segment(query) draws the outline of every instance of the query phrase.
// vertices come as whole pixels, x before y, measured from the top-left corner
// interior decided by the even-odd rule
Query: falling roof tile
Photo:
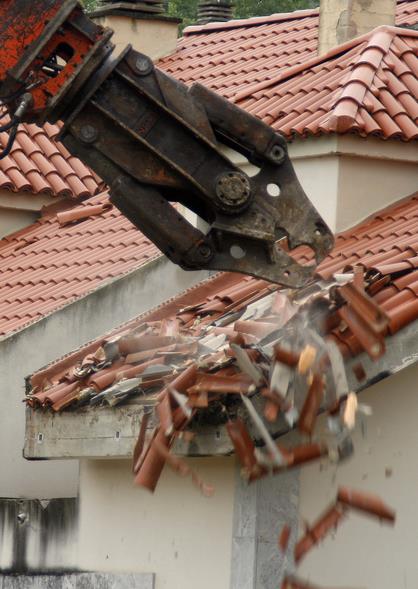
[[[0,286],[0,336],[6,335],[40,319],[61,307],[94,290],[111,278],[116,278],[137,268],[160,255],[159,249],[143,235],[116,209],[111,207],[106,192],[85,200],[75,209],[69,209],[78,216],[73,224],[61,226],[59,214],[48,214],[35,223],[0,240],[0,270],[2,278]]]

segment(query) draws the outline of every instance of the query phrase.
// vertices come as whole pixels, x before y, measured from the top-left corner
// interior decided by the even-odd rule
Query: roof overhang
[[[29,460],[62,459],[79,459],[83,458],[94,459],[130,459],[138,436],[146,399],[140,398],[134,403],[111,408],[105,407],[82,409],[57,413],[50,411],[34,411],[29,408],[26,412],[26,427],[24,457]],[[415,321],[394,335],[386,339],[386,354],[376,361],[371,361],[365,353],[346,362],[347,376],[351,390],[360,392],[388,377],[418,362],[418,321]],[[193,440],[189,443],[178,439],[173,450],[175,454],[192,457],[225,456],[233,454],[233,447],[224,427],[207,425],[196,430]],[[361,361],[368,377],[361,383],[357,382],[351,367]],[[284,420],[277,424],[276,428],[272,433],[276,436],[283,436],[291,430]]]

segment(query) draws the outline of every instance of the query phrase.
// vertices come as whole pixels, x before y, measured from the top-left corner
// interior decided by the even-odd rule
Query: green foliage
[[[81,0],[81,3],[85,8],[87,12],[94,10],[97,6],[98,4],[98,0]]]
[[[196,23],[197,8],[198,0],[169,0],[168,5],[168,14],[182,19],[182,23],[180,26],[181,30],[187,26],[191,25]]]
[[[234,18],[247,18],[255,16],[262,16],[280,12],[288,12],[301,9],[313,8],[319,6],[319,0],[232,0],[234,7]],[[197,8],[198,0],[169,0],[169,5],[168,10],[169,14],[183,19],[183,23],[182,28],[196,22]]]
[[[234,18],[247,18],[255,16],[262,16],[280,12],[288,12],[300,9],[312,8],[319,5],[319,0],[232,0],[234,7]],[[198,0],[168,0],[168,14],[183,19],[182,28],[196,22],[197,8]],[[88,12],[98,7],[99,0],[80,0]]]
[[[319,0],[235,0],[234,4],[235,6],[234,14],[236,18],[247,18],[255,16],[262,16],[280,12],[289,12],[301,9],[313,8],[319,5]]]

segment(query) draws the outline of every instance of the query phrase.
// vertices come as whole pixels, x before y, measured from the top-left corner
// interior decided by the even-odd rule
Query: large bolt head
[[[285,149],[279,145],[275,144],[271,149],[269,154],[272,160],[277,163],[281,163],[285,158],[286,154]]]
[[[233,210],[242,207],[249,199],[251,195],[251,188],[249,180],[245,174],[238,172],[229,172],[223,174],[217,179],[216,186],[216,194],[221,204],[222,208],[231,209]]]
[[[152,62],[147,56],[143,55],[139,55],[136,60],[135,63],[135,68],[139,74],[144,75],[150,73],[153,68],[153,64]]]
[[[84,124],[80,129],[79,135],[81,140],[86,143],[93,143],[98,137],[98,130],[93,125],[89,124]]]

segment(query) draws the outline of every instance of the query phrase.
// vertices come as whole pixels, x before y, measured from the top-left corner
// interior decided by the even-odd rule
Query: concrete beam
[[[95,459],[111,458],[116,459],[130,459],[139,433],[144,404],[149,404],[149,400],[116,408],[99,407],[84,409],[74,412],[54,413],[27,409],[24,457],[29,460],[84,458]],[[208,427],[199,429],[194,439],[187,443],[179,440],[174,449],[177,454],[198,457],[230,454],[232,450],[229,438],[223,428]],[[151,423],[149,433],[153,427]]]

